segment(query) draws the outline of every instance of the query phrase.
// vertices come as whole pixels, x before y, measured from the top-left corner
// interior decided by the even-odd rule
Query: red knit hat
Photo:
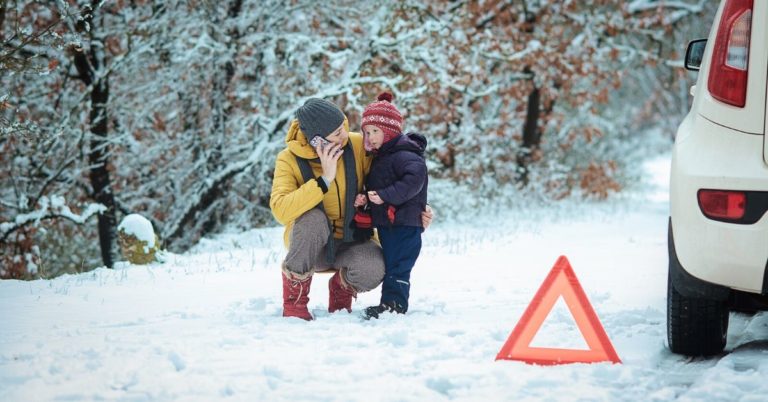
[[[394,138],[402,132],[402,125],[403,119],[401,114],[395,106],[391,102],[394,98],[392,94],[388,92],[383,92],[376,97],[378,101],[370,104],[363,110],[361,127],[368,125],[372,125],[377,127],[383,131],[385,143]]]

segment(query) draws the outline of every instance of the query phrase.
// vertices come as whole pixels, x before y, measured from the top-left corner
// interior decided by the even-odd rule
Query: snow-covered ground
[[[379,289],[359,296],[352,313],[327,314],[327,274],[314,277],[309,305],[317,320],[311,322],[281,318],[280,260],[284,257],[280,228],[267,228],[204,240],[188,255],[171,255],[166,263],[143,267],[125,265],[46,281],[2,281],[0,289],[0,401],[103,400],[151,401],[356,400],[364,401],[433,400],[708,400],[765,400],[768,390],[768,315],[732,315],[727,352],[717,358],[692,360],[671,354],[665,346],[667,179],[669,159],[662,158],[646,165],[649,183],[645,192],[601,204],[561,207],[566,209],[494,217],[486,222],[463,226],[439,221],[424,234],[424,249],[413,273],[410,313],[366,322],[358,316],[363,307],[378,303]],[[536,366],[514,361],[495,361],[495,357],[559,255],[567,256],[623,363],[576,364],[557,366]],[[532,343],[536,346],[583,348],[585,343],[561,299]]]

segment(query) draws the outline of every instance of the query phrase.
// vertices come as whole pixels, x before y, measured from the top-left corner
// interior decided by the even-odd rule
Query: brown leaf
[[[166,129],[166,125],[163,118],[162,117],[159,113],[160,112],[155,112],[154,115],[154,119],[153,126],[156,130],[161,131],[165,131]]]

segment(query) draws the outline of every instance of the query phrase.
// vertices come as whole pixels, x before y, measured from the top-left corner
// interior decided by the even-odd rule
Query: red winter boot
[[[342,284],[341,272],[337,271],[331,278],[329,281],[329,304],[328,311],[331,313],[344,309],[351,313],[352,309],[351,307],[353,298],[354,298],[358,295],[351,286]]]
[[[282,273],[283,287],[283,317],[297,317],[309,321],[313,319],[308,310],[307,305],[309,301],[309,292],[312,279],[311,275],[303,280],[299,280],[287,277],[290,274]]]

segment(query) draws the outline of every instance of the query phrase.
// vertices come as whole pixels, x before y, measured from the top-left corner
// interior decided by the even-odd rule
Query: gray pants
[[[358,292],[364,292],[374,289],[382,282],[385,272],[383,254],[380,246],[372,241],[344,243],[339,240],[335,243],[337,248],[335,263],[332,267],[325,262],[325,248],[330,232],[328,221],[324,213],[318,209],[312,209],[301,216],[296,220],[290,234],[290,247],[284,263],[284,268],[298,277],[306,277],[317,271],[324,271],[332,269],[339,270],[344,280]]]

